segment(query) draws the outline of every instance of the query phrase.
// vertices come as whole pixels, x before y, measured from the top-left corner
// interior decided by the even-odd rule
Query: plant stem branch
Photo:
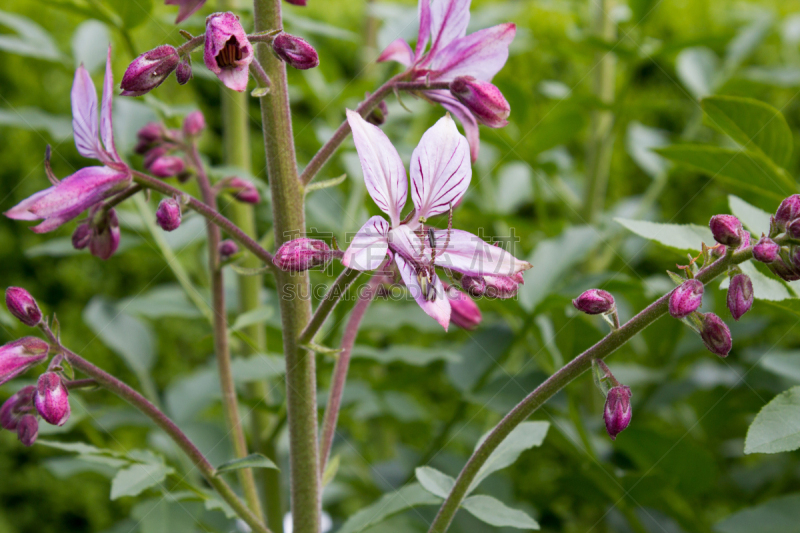
[[[394,88],[398,90],[411,91],[438,90],[449,90],[451,82],[447,81],[443,82],[428,82],[423,81],[419,82],[398,82],[394,84]]]
[[[329,289],[324,298],[320,303],[314,313],[311,319],[303,330],[298,338],[298,344],[303,345],[309,343],[314,337],[324,323],[327,318],[345,294],[349,286],[357,279],[361,272],[357,270],[346,268],[337,278],[334,283]]]
[[[613,331],[552,375],[511,410],[495,427],[468,460],[430,527],[429,533],[444,533],[448,529],[470,486],[481,467],[512,430],[531,415],[551,397],[591,367],[592,360],[605,358],[629,341],[634,336],[667,313],[670,291],[651,304],[619,328]],[[729,265],[744,262],[752,257],[752,248],[747,248],[725,256],[697,272],[695,278],[707,283],[725,272]]]

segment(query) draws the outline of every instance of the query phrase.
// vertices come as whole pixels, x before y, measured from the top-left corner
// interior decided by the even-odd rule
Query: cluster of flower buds
[[[220,180],[214,187],[215,193],[224,192],[230,193],[238,201],[244,203],[254,205],[260,203],[260,194],[255,184],[248,180],[243,178],[232,176]]]
[[[753,258],[767,265],[771,272],[785,281],[793,281],[800,280],[800,195],[796,194],[784,199],[776,211],[775,215],[771,217],[769,235],[763,235],[753,248]]]
[[[284,271],[299,272],[326,265],[333,256],[333,252],[325,242],[321,240],[309,238],[298,238],[284,243],[276,252],[274,256],[274,264],[280,269]]]
[[[101,203],[91,208],[86,219],[79,223],[72,235],[72,244],[75,249],[83,249],[88,247],[91,254],[104,260],[109,259],[118,248],[120,240],[120,232],[118,219],[115,210],[106,208],[105,204]]]
[[[190,176],[187,163],[182,153],[186,150],[187,145],[198,137],[205,128],[205,120],[201,111],[193,111],[186,116],[181,129],[167,129],[163,124],[151,122],[140,129],[137,135],[138,139],[135,152],[144,156],[143,167],[155,176],[164,179],[177,176],[180,181],[186,181]]]
[[[471,296],[476,298],[485,297],[493,299],[509,299],[515,297],[518,292],[520,284],[524,284],[523,273],[519,272],[511,276],[492,275],[476,276],[463,275],[460,281],[461,286],[464,291]]]
[[[450,84],[450,93],[471,112],[480,123],[492,128],[501,128],[509,124],[507,119],[510,114],[510,106],[500,90],[492,84],[486,81],[479,80],[471,76],[458,76]]]
[[[482,315],[475,301],[469,296],[463,292],[458,290],[453,286],[449,286],[444,284],[446,296],[451,308],[450,321],[460,328],[467,330],[473,330],[482,322]]]

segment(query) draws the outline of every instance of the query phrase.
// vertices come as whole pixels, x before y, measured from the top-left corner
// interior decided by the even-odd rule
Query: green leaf
[[[398,513],[422,505],[437,505],[441,503],[442,499],[430,493],[417,483],[412,483],[399,490],[385,495],[371,505],[362,509],[350,517],[336,533],[357,533],[377,524]]]
[[[754,99],[729,96],[711,96],[703,99],[701,103],[705,115],[704,120],[710,126],[728,136],[746,150],[759,151],[779,166],[785,167],[791,157],[793,141],[791,131],[783,115],[774,107]]]
[[[0,34],[0,50],[14,54],[52,61],[61,61],[63,57],[51,35],[43,28],[30,19],[16,14],[0,11],[0,25],[11,29],[16,32],[16,36],[6,33]]]
[[[700,251],[703,243],[711,244],[715,242],[711,230],[706,227],[690,224],[685,225],[656,223],[647,221],[616,218],[614,220],[632,232],[646,239],[654,241],[668,247],[681,251]]]
[[[509,466],[515,462],[522,452],[533,447],[540,446],[547,434],[550,424],[542,421],[530,421],[519,424],[492,453],[480,469],[469,488],[468,493],[472,492],[486,477],[495,472]],[[476,449],[481,445],[488,435],[488,433],[479,440]]]
[[[157,287],[145,293],[119,301],[118,306],[127,313],[153,319],[169,316],[189,318],[195,318],[202,317],[202,313],[190,302],[182,288],[176,284],[166,284]]]
[[[676,145],[656,150],[658,153],[673,161],[684,164],[706,173],[727,186],[759,194],[779,201],[796,191],[796,185],[783,171],[758,152],[737,150],[712,146],[687,144],[689,145]]]
[[[445,499],[452,489],[455,483],[455,479],[440,471],[428,466],[424,466],[416,468],[415,475],[420,484],[430,493]]]
[[[265,456],[258,453],[254,453],[245,457],[229,461],[221,465],[217,469],[217,474],[221,473],[233,471],[246,468],[265,468],[279,470],[279,469],[275,463]]]
[[[762,408],[748,429],[744,450],[744,454],[761,453],[775,453],[800,449],[800,386],[796,386],[780,394]]]
[[[121,497],[128,496],[135,496],[150,488],[163,482],[167,475],[172,473],[173,469],[161,463],[148,463],[146,464],[136,464],[119,471],[112,481],[110,499],[115,500]]]
[[[760,366],[778,376],[787,379],[800,383],[800,351],[770,351],[758,360]]]
[[[340,455],[338,454],[332,457],[327,463],[322,477],[321,483],[323,487],[327,486],[335,477],[340,465]]]
[[[729,204],[732,214],[739,218],[743,225],[758,237],[763,233],[768,233],[771,215],[763,210],[748,203],[738,197],[730,194],[728,197]]]
[[[70,117],[62,115],[52,115],[38,108],[24,107],[9,109],[0,109],[0,125],[5,126],[11,126],[27,130],[36,131],[42,130],[47,131],[54,141],[60,142],[69,139],[72,135],[72,126]]]
[[[515,509],[509,507],[500,501],[492,497],[484,495],[477,495],[466,498],[462,504],[462,507],[480,520],[493,526],[500,527],[511,527],[519,529],[536,530],[540,529],[539,524],[525,512]]]
[[[122,20],[124,28],[132,29],[150,19],[150,15],[153,5],[153,0],[138,0],[134,1],[126,0],[105,0],[118,15]]]
[[[628,153],[641,169],[653,178],[664,172],[670,167],[671,163],[667,161],[652,150],[669,145],[669,140],[665,131],[643,125],[637,121],[632,121],[628,127],[625,140],[626,149]]]
[[[719,60],[712,50],[704,47],[693,47],[682,50],[676,57],[676,70],[677,76],[695,98],[701,98],[713,92],[719,69]]]
[[[367,346],[357,345],[352,351],[351,357],[356,358],[365,358],[374,360],[382,364],[387,364],[395,362],[401,362],[415,366],[425,366],[435,361],[442,360],[450,362],[456,362],[461,358],[458,354],[452,351],[442,348],[423,348],[415,346],[394,345],[382,350]]]
[[[108,44],[111,40],[107,26],[103,23],[97,20],[90,19],[83,22],[76,28],[71,41],[74,62],[76,66],[82,64],[91,74],[105,65],[107,54]]]
[[[714,532],[722,533],[800,533],[800,494],[796,493],[775,498],[756,506],[743,509],[726,518],[714,526]]]
[[[309,193],[327,188],[334,187],[344,182],[347,178],[347,174],[342,174],[341,176],[334,178],[317,182],[312,183],[305,187],[305,194],[309,194]]]
[[[41,445],[74,453],[85,455],[103,455],[115,457],[119,457],[123,455],[110,449],[103,449],[81,442],[64,442],[39,439],[36,441],[37,445]]]
[[[242,314],[237,317],[230,329],[232,332],[239,331],[247,327],[252,325],[265,323],[274,313],[272,306],[261,306]]]

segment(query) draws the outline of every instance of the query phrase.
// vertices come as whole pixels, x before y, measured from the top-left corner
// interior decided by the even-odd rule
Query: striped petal
[[[87,158],[100,159],[100,152],[98,140],[98,106],[96,90],[88,71],[81,64],[76,71],[71,93],[71,98],[73,121],[73,129],[76,147],[80,154]]]
[[[435,299],[429,301],[426,297],[427,293],[420,284],[416,269],[408,262],[400,256],[396,254],[395,259],[401,276],[409,291],[415,300],[426,313],[433,318],[447,331],[450,322],[451,306],[445,294],[445,290],[441,281],[434,272],[431,280],[435,291]]]
[[[114,140],[112,117],[113,81],[113,74],[111,66],[111,46],[109,45],[104,81],[102,101],[100,131],[103,145],[106,151],[111,157],[113,161],[120,161],[120,158],[116,150]]]
[[[414,55],[409,44],[404,39],[397,39],[388,45],[381,54],[377,60],[378,62],[395,61],[407,67],[411,66],[414,61]]]
[[[430,78],[439,81],[449,81],[459,76],[471,76],[483,81],[491,81],[494,76],[506,63],[508,56],[508,48],[516,33],[516,25],[512,23],[505,23],[473,33],[465,37],[457,39],[436,53],[432,59],[429,68],[436,73]]]
[[[455,40],[465,36],[470,17],[470,0],[434,0],[430,7],[431,54],[446,47]]]
[[[435,265],[447,268],[472,276],[482,275],[511,276],[532,268],[530,263],[517,259],[510,253],[498,246],[490,245],[477,236],[462,230],[438,230],[434,232],[436,245],[436,252]]]
[[[480,142],[478,123],[473,114],[447,91],[441,90],[427,91],[424,93],[432,100],[438,102],[448,111],[452,113],[460,121],[469,144],[471,159],[473,163],[477,160],[479,154]]]
[[[389,225],[381,216],[372,216],[356,234],[344,254],[342,262],[346,267],[361,271],[374,270],[378,268],[386,256],[388,249],[388,241]]]

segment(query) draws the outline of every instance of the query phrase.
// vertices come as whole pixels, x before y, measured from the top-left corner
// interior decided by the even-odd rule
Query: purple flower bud
[[[138,142],[134,150],[138,154],[145,154],[153,145],[162,140],[165,132],[162,124],[154,122],[150,122],[140,129],[137,134]]]
[[[606,291],[598,289],[589,289],[583,293],[577,298],[572,301],[574,307],[581,312],[591,315],[602,314],[607,313],[614,309],[615,301],[612,295]]]
[[[36,388],[35,386],[31,385],[21,389],[10,397],[0,408],[0,426],[7,430],[12,431],[16,430],[21,416],[34,410],[33,402],[33,398]]]
[[[236,15],[230,12],[211,14],[206,20],[206,26],[204,60],[206,67],[216,75],[229,88],[240,92],[246,89],[249,78],[249,66],[253,59],[253,49]]]
[[[304,8],[307,4],[307,0],[285,0],[287,3],[298,6],[303,6]]]
[[[192,71],[191,58],[189,54],[186,54],[183,59],[179,64],[176,69],[176,79],[180,85],[184,85],[192,79],[193,75]]]
[[[800,216],[800,194],[794,194],[783,200],[776,212],[774,219],[774,224],[778,229],[779,231],[783,231],[789,223]]]
[[[53,372],[46,372],[39,377],[34,398],[34,403],[37,411],[43,419],[52,425],[61,426],[68,420],[71,411],[68,397],[70,392],[64,385],[59,375]]]
[[[768,237],[762,236],[753,249],[753,255],[756,260],[765,263],[772,263],[778,259],[780,250],[780,246]]]
[[[708,350],[721,357],[726,357],[732,348],[732,340],[729,328],[718,316],[712,313],[702,315],[701,337]]]
[[[49,349],[49,345],[44,341],[35,337],[24,337],[24,338],[11,342],[0,347],[0,385],[5,383],[46,359]]]
[[[384,124],[389,113],[387,104],[386,104],[385,100],[381,100],[377,106],[368,114],[365,120],[370,123],[377,126]],[[366,93],[366,97],[369,97],[370,93]]]
[[[445,293],[451,307],[450,319],[452,323],[465,330],[472,330],[476,328],[482,320],[482,315],[478,306],[468,295],[452,287],[445,286]]]
[[[742,226],[740,221],[734,215],[716,215],[711,218],[709,226],[712,232],[714,239],[719,243],[727,246],[738,247],[742,241]]]
[[[218,248],[221,260],[226,261],[232,256],[238,253],[239,249],[238,245],[232,240],[229,239],[221,241]]]
[[[143,162],[144,169],[150,170],[150,168],[155,161],[168,153],[167,147],[162,145],[157,145],[151,149],[146,152]]]
[[[42,318],[42,314],[37,303],[30,293],[23,288],[15,287],[9,287],[5,294],[7,307],[10,313],[24,324],[31,327],[38,325]]]
[[[226,179],[225,188],[230,191],[237,200],[244,203],[253,204],[258,204],[260,201],[260,195],[255,185],[248,180],[237,177],[232,177]]]
[[[180,57],[176,49],[169,45],[162,45],[139,56],[130,64],[123,77],[121,84],[122,91],[121,96],[140,96],[159,86],[176,68],[180,61]]]
[[[627,428],[632,418],[632,410],[630,402],[631,392],[629,387],[622,385],[618,385],[610,389],[606,398],[603,416],[607,431],[612,440],[615,440],[617,435]]]
[[[161,178],[169,178],[181,173],[185,170],[185,162],[180,156],[165,155],[155,159],[149,167],[150,172],[155,176]]]
[[[104,260],[108,259],[115,253],[118,248],[120,240],[120,232],[118,219],[114,208],[106,211],[101,203],[91,210],[89,216],[91,233],[88,245],[90,253],[95,256]]]
[[[793,239],[800,239],[800,218],[796,218],[788,223],[786,226],[786,230],[787,235]]]
[[[271,44],[273,50],[277,56],[295,69],[304,70],[313,68],[319,65],[319,58],[317,52],[308,42],[301,38],[281,31],[273,40]]]
[[[786,281],[795,281],[800,280],[800,271],[792,265],[787,263],[779,256],[774,262],[767,264],[768,268],[777,276]]]
[[[24,414],[19,420],[17,427],[18,440],[24,445],[28,447],[32,446],[36,441],[38,434],[38,419],[33,414]]]
[[[470,295],[474,297],[484,297],[498,299],[506,299],[513,298],[517,294],[520,282],[522,284],[522,275],[519,273],[513,276],[495,276],[491,275],[479,276],[463,276],[460,282],[463,289]]]
[[[284,243],[276,252],[274,256],[274,262],[276,266],[282,270],[296,272],[304,271],[314,267],[326,264],[331,256],[330,249],[324,241],[315,239],[305,238],[299,238]]]
[[[731,279],[727,295],[727,305],[734,319],[737,321],[751,308],[754,298],[753,288],[751,279],[746,274],[737,274]]]
[[[181,206],[177,200],[173,198],[164,198],[159,204],[156,213],[156,223],[165,231],[172,231],[178,228],[181,223]]]
[[[203,113],[198,110],[190,113],[185,117],[183,125],[183,133],[188,137],[194,137],[200,134],[205,129],[206,125]]]
[[[674,290],[670,296],[669,303],[669,312],[672,317],[679,319],[685,318],[701,306],[704,289],[703,283],[696,279],[692,279],[685,282]]]
[[[80,250],[86,248],[91,241],[92,231],[91,225],[88,220],[88,219],[78,225],[72,235],[72,244],[74,248]]]
[[[510,106],[499,89],[491,83],[477,79],[471,76],[458,76],[450,84],[450,93],[467,107],[479,122],[491,128],[501,128],[508,124],[507,118],[510,113]]]

